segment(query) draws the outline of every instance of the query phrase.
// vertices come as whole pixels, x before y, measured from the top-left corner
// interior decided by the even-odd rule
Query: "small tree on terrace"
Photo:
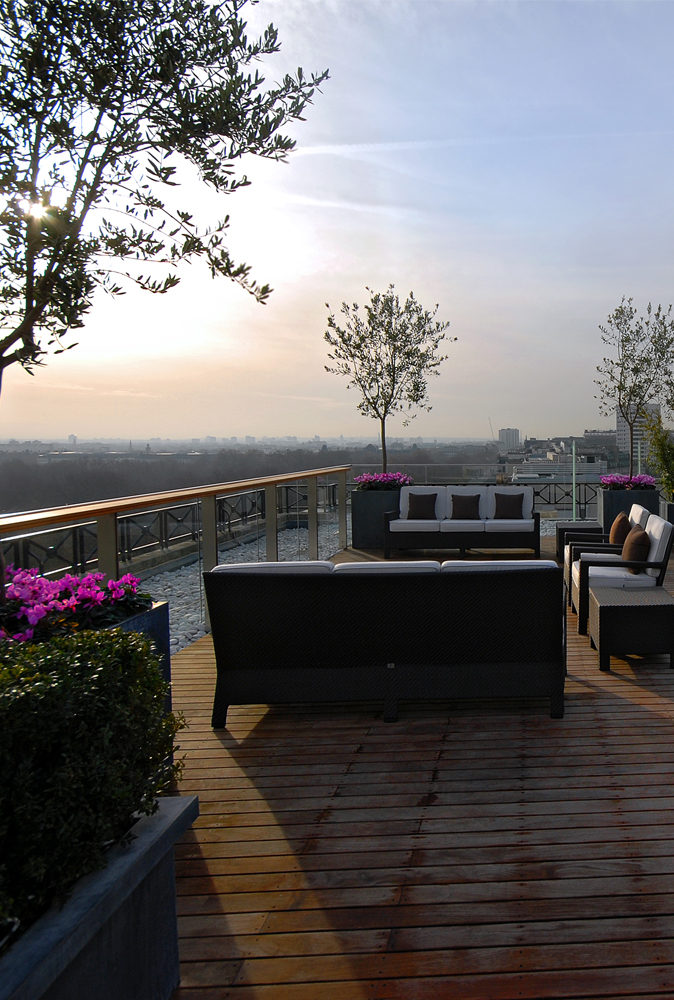
[[[393,413],[406,412],[405,426],[416,414],[411,411],[417,407],[429,412],[427,376],[438,374],[437,369],[447,356],[437,352],[449,323],[436,321],[437,303],[432,312],[424,310],[411,292],[402,307],[392,284],[384,293],[375,293],[366,286],[371,297],[362,315],[358,304],[342,303],[341,312],[344,317],[344,325],[340,326],[331,312],[328,317],[328,328],[323,337],[331,348],[327,356],[333,364],[325,366],[325,371],[347,377],[349,386],[355,387],[362,397],[357,407],[360,412],[379,421],[382,453],[382,471],[387,472],[386,421]]]
[[[623,297],[620,305],[609,315],[606,326],[599,325],[603,343],[614,349],[616,357],[605,357],[596,369],[600,377],[594,380],[600,391],[598,396],[600,412],[609,417],[616,411],[624,418],[629,430],[629,476],[633,476],[634,460],[634,432],[637,422],[647,416],[646,406],[650,403],[665,402],[674,392],[672,365],[674,361],[674,322],[671,304],[665,311],[660,304],[654,311],[649,301],[645,317],[638,317],[632,298]]]
[[[202,183],[224,195],[250,182],[234,166],[246,153],[282,160],[296,143],[279,130],[299,118],[327,73],[306,78],[301,70],[268,87],[254,64],[279,49],[276,29],[270,24],[259,39],[249,39],[240,14],[247,0],[0,0],[0,372],[15,362],[27,369],[41,363],[49,345],[59,352],[63,334],[82,325],[97,285],[121,293],[120,274],[150,292],[163,293],[177,283],[176,264],[201,257],[212,273],[235,280],[262,302],[271,290],[251,279],[249,265],[235,262],[223,242],[229,217],[202,226],[175,194],[185,176],[176,169],[190,167]]]

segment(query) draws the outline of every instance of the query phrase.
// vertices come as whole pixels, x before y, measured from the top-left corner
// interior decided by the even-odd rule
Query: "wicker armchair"
[[[645,530],[650,539],[650,547],[645,560],[623,560],[618,552],[606,551],[608,546],[601,547],[599,551],[592,552],[585,548],[571,564],[571,603],[578,616],[578,634],[587,634],[587,625],[589,606],[589,590],[591,586],[610,587],[625,589],[647,589],[662,586],[664,579],[674,539],[674,525],[652,513],[648,519]]]

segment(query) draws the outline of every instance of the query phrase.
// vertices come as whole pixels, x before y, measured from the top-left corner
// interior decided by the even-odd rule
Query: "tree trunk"
[[[634,423],[629,423],[629,477],[631,481],[633,474],[633,464],[634,442]]]
[[[380,421],[381,448],[382,452],[382,472],[387,472],[387,458],[386,435],[386,423],[385,418],[381,418]]]

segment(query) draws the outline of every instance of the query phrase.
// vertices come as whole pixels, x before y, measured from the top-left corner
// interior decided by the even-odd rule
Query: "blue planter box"
[[[151,609],[141,612],[126,619],[117,625],[124,632],[139,632],[148,636],[154,643],[160,662],[163,679],[170,685],[171,681],[169,610],[168,602],[156,602]],[[165,705],[166,711],[170,712],[172,708],[170,686]]]
[[[133,829],[134,839],[129,845],[112,847],[106,868],[81,878],[63,907],[55,906],[20,937],[0,961],[0,1000],[71,1000],[89,998],[99,1000],[169,1000],[179,983],[179,967],[173,846],[199,815],[197,796],[160,798],[157,813],[140,819]]]
[[[399,509],[400,495],[400,489],[395,490],[354,490],[351,494],[352,542],[353,548],[362,549],[384,549],[384,514],[389,511]]]
[[[653,513],[659,513],[660,496],[657,489],[648,489],[616,490],[600,489],[597,494],[597,516],[603,530],[607,533],[619,512],[624,511],[627,515],[633,503],[637,503]]]

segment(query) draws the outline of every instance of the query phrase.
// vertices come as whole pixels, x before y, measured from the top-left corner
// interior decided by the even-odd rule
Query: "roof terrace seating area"
[[[181,791],[200,795],[200,818],[176,850],[182,984],[174,1000],[213,1000],[228,997],[283,1000],[410,998],[639,998],[674,996],[674,791],[674,676],[666,654],[610,660],[610,673],[602,672],[588,638],[577,634],[575,616],[569,611],[565,718],[551,719],[543,701],[405,702],[397,722],[385,724],[379,703],[286,706],[231,706],[225,730],[210,728],[216,665],[209,637],[173,657],[174,705],[185,711],[190,726],[180,740],[188,755]],[[554,539],[543,539],[542,557],[552,558]],[[672,592],[674,579],[670,569],[664,587]]]

